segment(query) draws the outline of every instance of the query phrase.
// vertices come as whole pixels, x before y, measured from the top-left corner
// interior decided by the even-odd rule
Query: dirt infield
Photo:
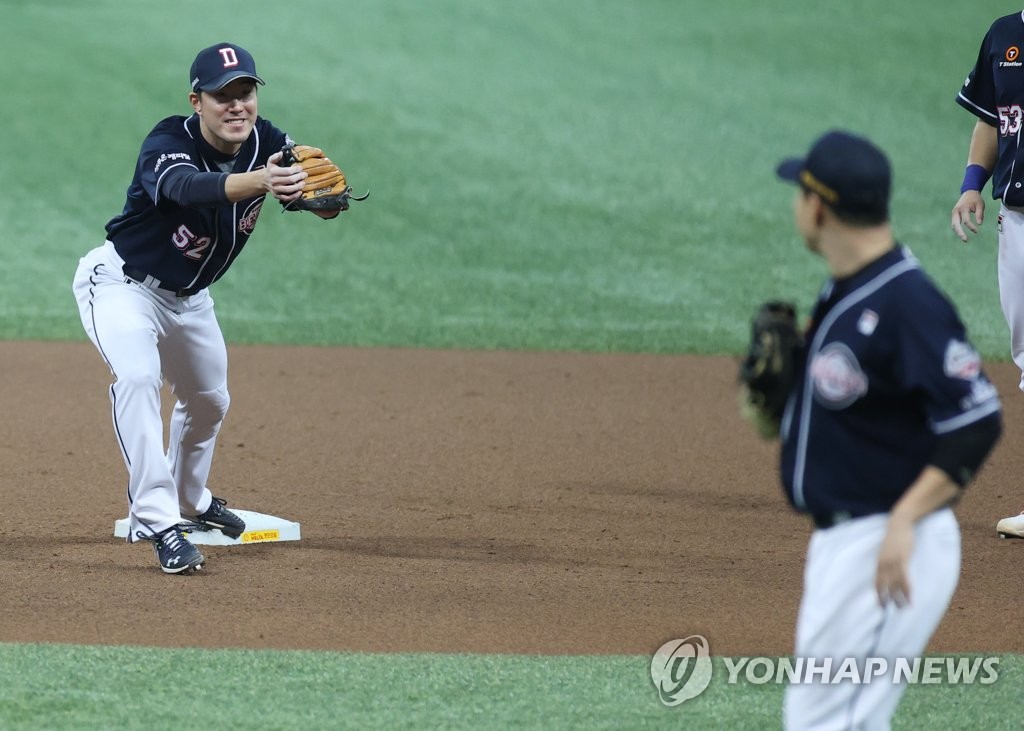
[[[114,520],[126,514],[125,471],[113,439],[106,389],[110,376],[89,344],[1,343],[3,420],[0,424],[0,573],[4,587],[0,641],[390,651],[649,654],[668,639],[699,633],[708,637],[714,654],[790,653],[809,523],[789,511],[777,486],[775,446],[758,441],[736,414],[732,358],[246,347],[230,350],[232,407],[220,439],[211,486],[233,506],[275,514],[302,523],[302,542],[239,547],[205,547],[207,570],[191,578],[161,574],[149,544],[128,545],[112,536]],[[957,511],[965,536],[962,580],[931,651],[1024,651],[1015,586],[1024,556],[1024,541],[997,540],[994,522],[1024,506],[1024,450],[1015,449],[1024,428],[1024,402],[1013,367],[1000,364],[988,369],[1003,394],[1007,429],[998,450]]]

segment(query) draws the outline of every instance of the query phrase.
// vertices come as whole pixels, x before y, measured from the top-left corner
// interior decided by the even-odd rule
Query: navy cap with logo
[[[838,213],[880,222],[888,219],[892,175],[889,161],[884,152],[866,138],[841,130],[831,130],[817,139],[805,157],[786,159],[778,165],[776,172],[781,179],[798,184],[806,190],[814,192],[830,207]]]
[[[203,91],[212,92],[220,89],[237,78],[250,78],[261,84],[265,83],[256,73],[255,61],[250,53],[237,45],[225,42],[204,49],[198,53],[190,69],[189,80],[193,92]]]

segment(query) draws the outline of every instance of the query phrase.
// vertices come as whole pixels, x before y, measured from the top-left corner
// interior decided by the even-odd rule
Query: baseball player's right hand
[[[294,165],[287,167],[282,167],[280,163],[282,159],[282,152],[278,151],[269,157],[265,171],[264,183],[266,190],[279,200],[283,202],[290,202],[302,196],[304,185],[304,180],[308,177],[308,173],[300,166]]]
[[[876,572],[875,586],[879,604],[883,608],[892,601],[900,609],[910,604],[910,587],[908,579],[908,568],[914,545],[914,522],[896,515],[890,515],[886,533],[881,544]]]
[[[980,191],[969,190],[963,193],[952,210],[951,226],[961,241],[968,242],[968,236],[964,229],[965,227],[974,234],[978,234],[978,227],[983,223],[985,204]]]

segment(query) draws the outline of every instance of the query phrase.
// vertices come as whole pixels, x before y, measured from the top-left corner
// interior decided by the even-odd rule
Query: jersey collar
[[[223,163],[250,158],[256,135],[255,128],[236,154],[230,155],[217,150],[207,143],[201,133],[199,116],[193,113],[185,122],[186,129],[195,142],[198,150],[203,159],[215,163]],[[209,166],[216,168],[216,164]]]

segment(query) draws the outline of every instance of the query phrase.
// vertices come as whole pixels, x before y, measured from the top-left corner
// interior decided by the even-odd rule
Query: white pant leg
[[[115,434],[129,473],[128,487],[130,528],[129,541],[135,541],[137,530],[149,535],[161,532],[181,521],[176,487],[163,452],[163,427],[160,402],[161,368],[157,342],[174,322],[171,313],[163,311],[143,287],[125,281],[121,268],[122,263],[110,243],[92,251],[80,260],[73,286],[84,328],[110,369],[114,379],[109,389]]]
[[[177,400],[171,416],[168,444],[167,462],[178,488],[179,505],[182,515],[190,517],[205,511],[213,500],[207,482],[212,464],[217,436],[229,405],[229,394],[227,388],[227,353],[224,339],[215,315],[213,300],[205,290],[187,299],[181,313],[182,327],[160,342],[164,374]]]
[[[997,267],[1000,302],[1010,333],[1012,359],[1022,372],[1020,387],[1024,391],[1024,209],[1009,208],[1002,204],[1000,209],[998,231],[998,258]]]
[[[865,684],[793,683],[786,690],[784,705],[785,728],[821,731],[829,729],[886,730],[906,686],[891,682],[896,657],[919,658],[946,611],[958,581],[960,566],[960,530],[950,509],[925,517],[915,528],[915,546],[908,568],[912,603],[903,609],[879,607],[874,585],[879,550],[889,516],[872,516],[814,532],[810,543],[804,577],[805,585],[798,618],[796,648],[797,658],[813,658],[819,667],[825,658],[831,658],[833,675],[845,658],[855,658],[861,671],[869,658],[886,658],[889,673]]]
[[[915,530],[915,546],[907,569],[911,595],[909,608],[891,610],[878,642],[877,656],[888,660],[889,674],[886,682],[866,686],[862,699],[866,709],[863,729],[889,729],[889,722],[906,688],[905,683],[893,684],[891,680],[897,658],[918,658],[924,653],[928,643],[947,611],[958,583],[961,566],[961,536],[959,526],[952,511],[947,508],[921,520]]]

